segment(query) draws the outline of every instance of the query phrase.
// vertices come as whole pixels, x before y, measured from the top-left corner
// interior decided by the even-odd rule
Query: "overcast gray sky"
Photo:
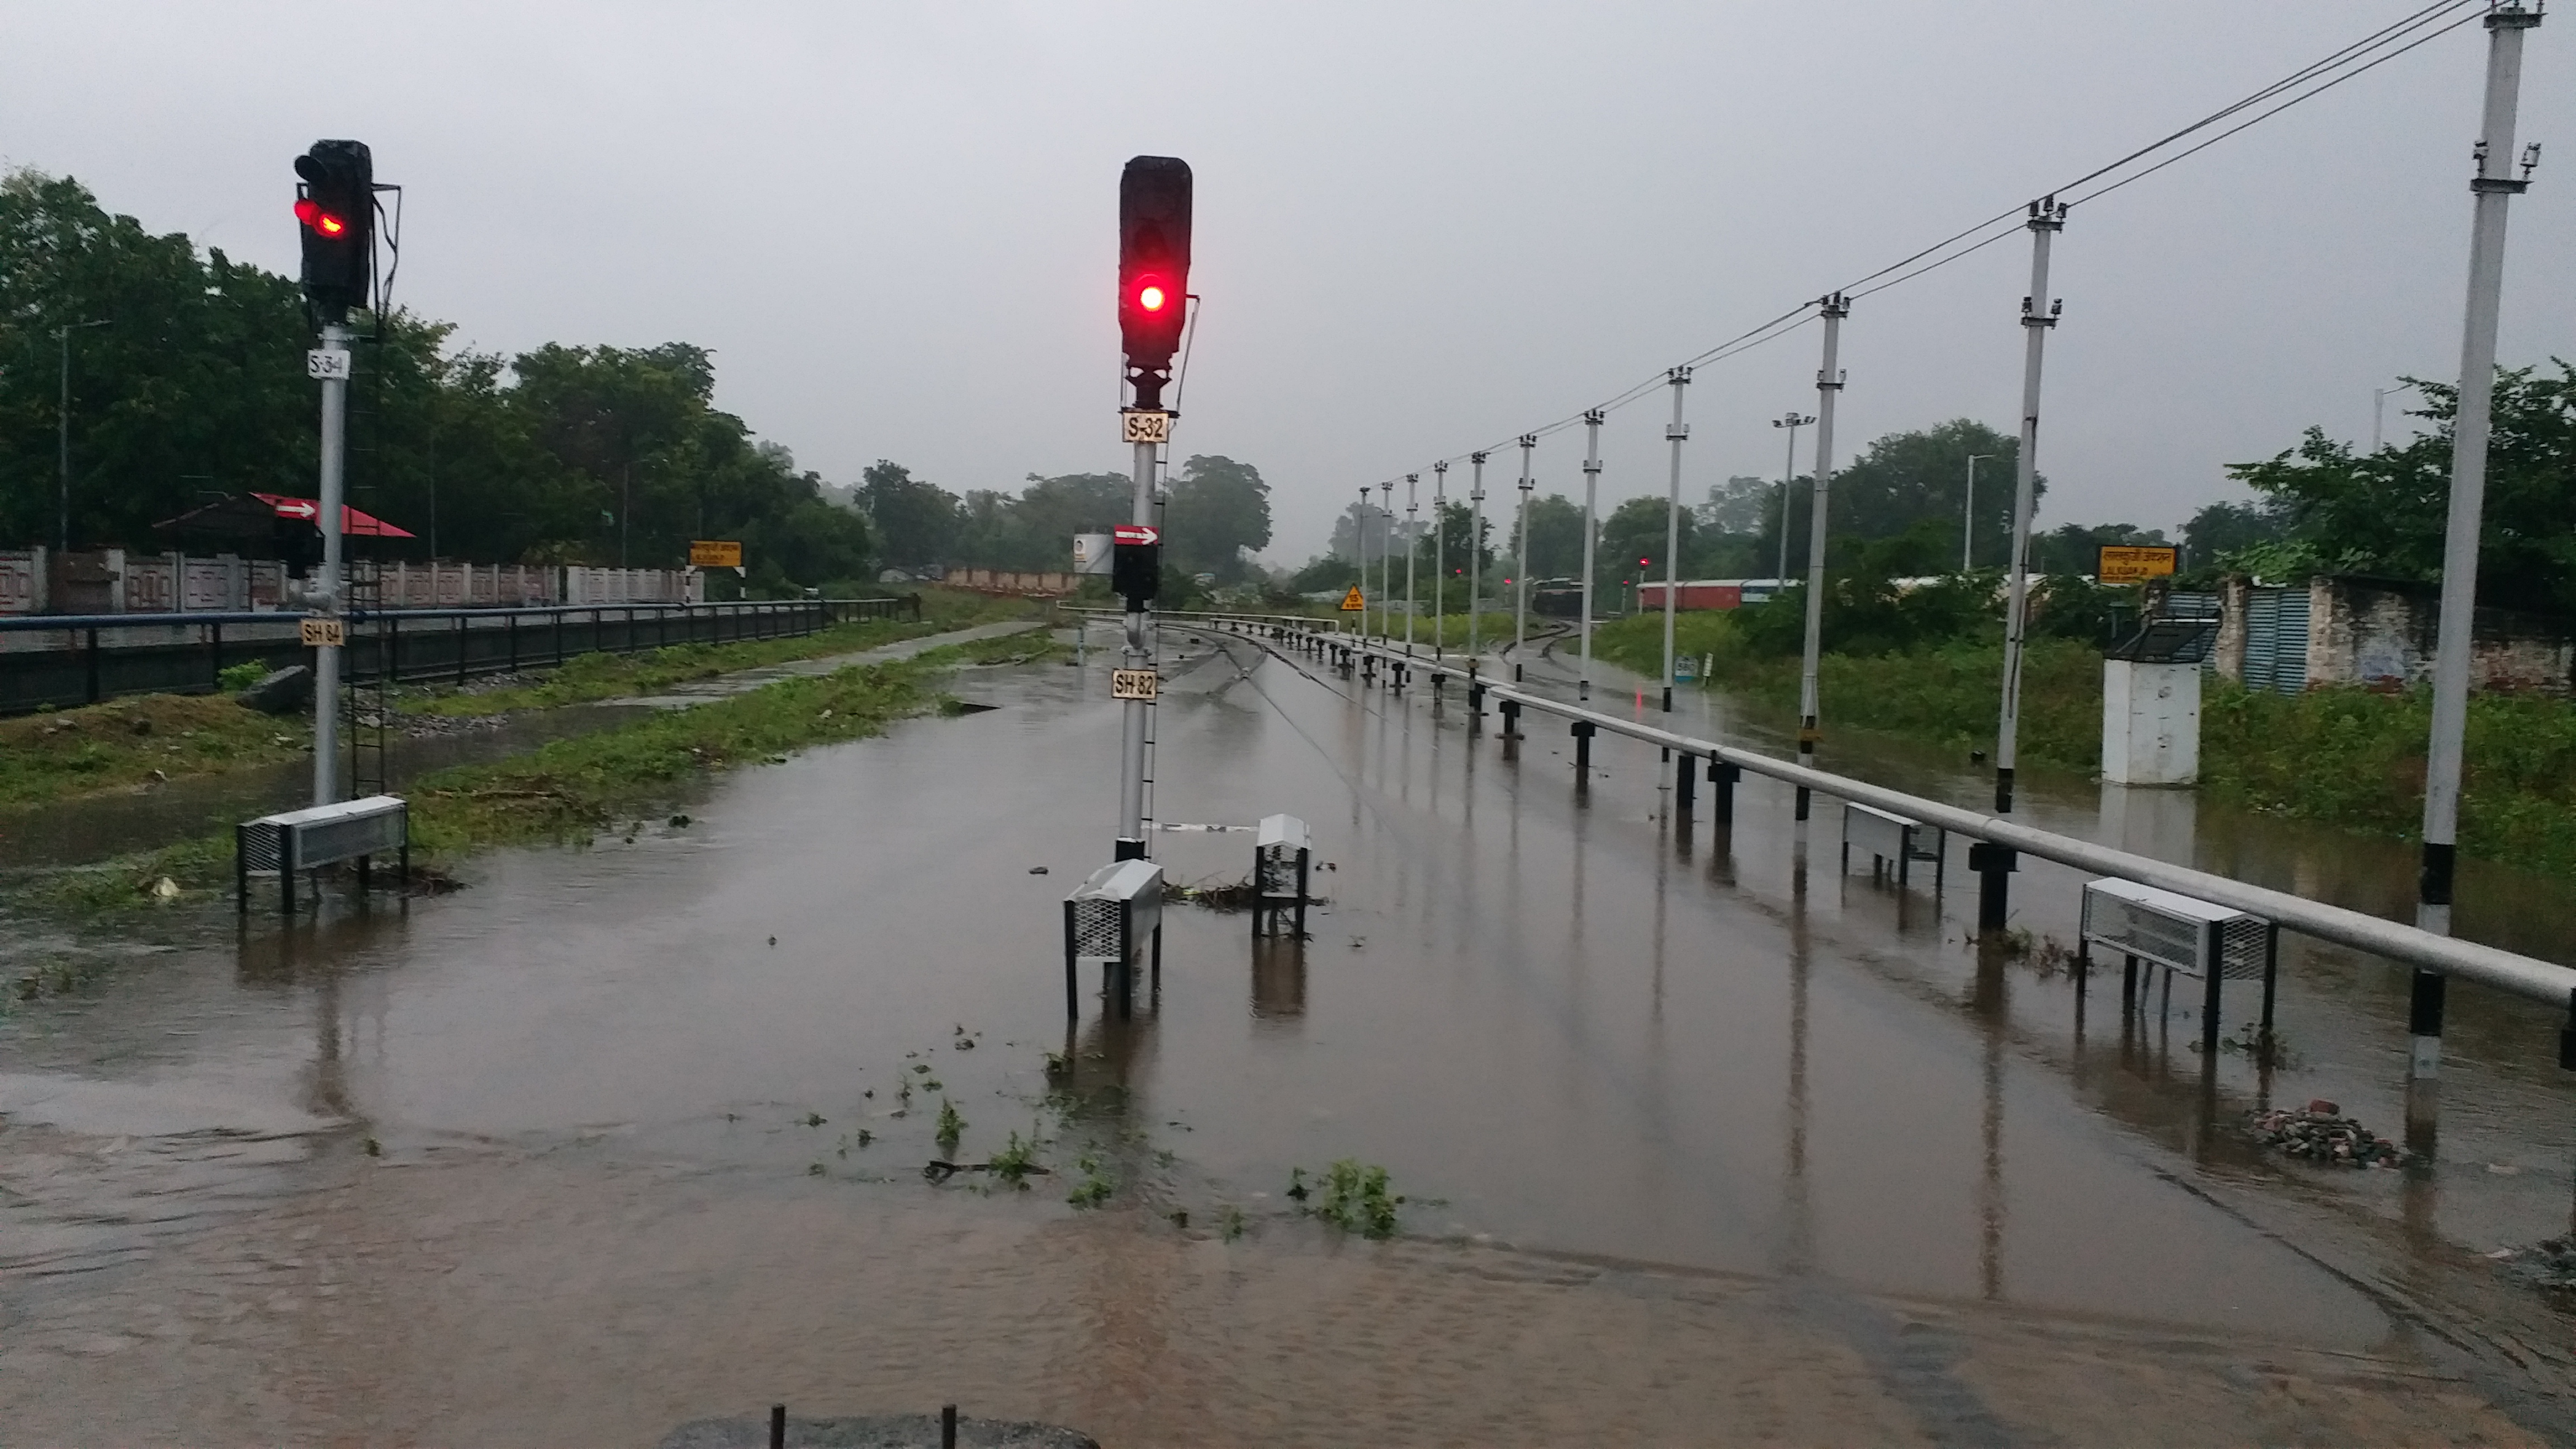
[[[285,272],[294,268],[290,159],[318,136],[361,138],[409,199],[399,298],[485,349],[686,339],[718,350],[721,403],[837,482],[886,456],[949,488],[1015,488],[1024,474],[1124,468],[1115,432],[1114,188],[1131,154],[1183,156],[1198,178],[1194,287],[1206,300],[1175,449],[1253,461],[1274,485],[1275,561],[1302,562],[1359,485],[1569,414],[1776,313],[2116,156],[2419,7],[2416,0],[2224,0],[1614,4],[740,4],[141,5],[13,3],[0,63],[0,157],[88,181],[111,208]],[[2070,217],[2055,266],[2066,319],[2052,339],[2040,464],[2054,483],[2042,520],[2169,525],[2230,490],[2220,466],[2290,446],[2307,423],[2366,439],[2373,386],[2455,372],[2484,34],[2474,23]],[[2018,238],[1857,306],[1845,329],[1841,456],[1881,434],[1963,415],[2015,427],[2028,251]],[[2502,353],[2510,364],[2576,352],[2569,221],[2576,205],[2576,13],[2532,34],[2522,132],[2563,148],[2514,211]],[[1691,389],[1686,490],[1782,465],[1771,416],[1814,403],[1814,327],[1704,371]],[[1618,412],[1604,432],[1606,497],[1663,490],[1662,402]],[[1580,494],[1578,429],[1541,445],[1541,483]]]

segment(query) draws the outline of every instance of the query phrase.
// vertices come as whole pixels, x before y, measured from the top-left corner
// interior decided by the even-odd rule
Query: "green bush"
[[[238,693],[256,683],[271,672],[267,664],[256,661],[249,661],[226,667],[217,674],[218,689],[225,693]]]

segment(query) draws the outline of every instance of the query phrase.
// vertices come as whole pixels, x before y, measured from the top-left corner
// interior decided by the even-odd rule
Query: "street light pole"
[[[58,410],[58,554],[68,555],[68,525],[70,481],[68,455],[68,340],[70,331],[107,325],[107,320],[101,319],[59,326],[56,331],[60,352]]]
[[[1786,430],[1788,442],[1779,507],[1779,560],[1773,582],[1775,592],[1785,584],[1788,553],[1788,533],[1789,501],[1794,479],[1795,438],[1798,429],[1816,421],[1813,415],[1801,415],[1793,409],[1779,419],[1773,421],[1772,426]]]
[[[1413,654],[1416,604],[1416,546],[1418,501],[1417,497],[1418,473],[1408,473],[1406,477],[1408,501],[1405,513],[1405,528],[1407,548],[1407,616],[1405,636],[1405,652],[1408,658]]]
[[[1990,460],[1998,455],[1980,455],[1970,454],[1967,458],[1966,496],[1963,508],[1963,533],[1962,574],[1973,569],[1973,519],[1975,463],[1981,460]]]

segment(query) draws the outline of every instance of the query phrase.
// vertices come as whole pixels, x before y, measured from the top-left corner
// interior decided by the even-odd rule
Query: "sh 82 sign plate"
[[[1112,671],[1112,699],[1153,701],[1158,698],[1159,675],[1153,670],[1121,670]]]

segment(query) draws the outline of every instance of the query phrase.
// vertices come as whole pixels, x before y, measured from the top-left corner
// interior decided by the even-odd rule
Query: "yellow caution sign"
[[[1339,606],[1340,611],[1351,612],[1365,611],[1365,604],[1361,589],[1355,583],[1348,590]]]
[[[742,567],[743,549],[740,541],[692,540],[689,551],[689,565],[694,568],[738,568]]]

